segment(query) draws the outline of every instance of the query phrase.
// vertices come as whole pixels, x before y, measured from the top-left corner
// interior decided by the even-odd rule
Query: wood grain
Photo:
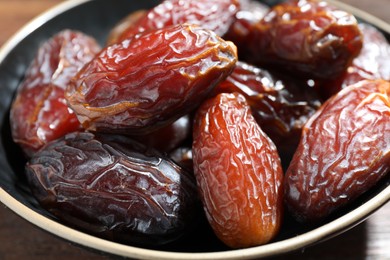
[[[19,217],[0,203],[0,260],[15,260],[22,259],[31,260],[46,259],[50,260],[81,259],[85,260],[118,259],[122,258],[107,255],[77,246],[45,232]],[[349,231],[329,240],[301,251],[296,252],[280,257],[271,259],[349,259],[390,259],[390,203],[387,203],[367,220]],[[63,1],[57,0],[41,0],[37,1],[27,0],[0,0],[0,46],[25,24],[37,15]],[[389,9],[390,5],[390,0],[373,0],[369,1],[357,0],[342,0],[348,4],[353,5],[390,23]]]

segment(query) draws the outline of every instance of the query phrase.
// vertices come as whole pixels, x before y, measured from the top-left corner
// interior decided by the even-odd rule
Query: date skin
[[[204,102],[197,112],[195,119],[194,128],[193,154],[194,172],[197,182],[200,195],[207,218],[216,235],[227,245],[233,248],[242,248],[259,245],[269,242],[278,233],[281,223],[283,208],[283,192],[282,187],[283,175],[279,156],[275,146],[258,125],[252,115],[249,106],[242,95],[236,93],[230,94],[223,93],[211,99]]]
[[[195,181],[188,173],[157,151],[146,147],[126,137],[109,135],[95,135],[91,133],[75,132],[50,143],[32,157],[26,166],[26,173],[33,193],[42,206],[66,224],[95,235],[116,241],[141,245],[156,245],[168,243],[182,236],[187,230],[196,211],[197,197]]]
[[[21,146],[26,155],[30,156],[45,144],[68,133],[81,129],[81,126],[72,110],[68,108],[64,95],[65,89],[71,78],[88,62],[101,50],[98,44],[93,38],[77,31],[65,30],[55,35],[42,44],[28,69],[22,82],[19,86],[14,100],[11,107],[10,116],[11,130],[14,141]]]
[[[326,99],[335,94],[342,89],[348,86],[356,83],[362,80],[382,79],[390,81],[390,45],[381,31],[368,24],[362,23],[358,25],[364,37],[363,42],[363,47],[360,53],[353,61],[351,65],[343,75],[337,79],[327,83],[321,90],[323,97]]]
[[[246,53],[245,50],[239,52],[244,54],[244,59],[256,64],[271,66],[286,69],[305,76],[323,79],[335,78],[341,75],[351,63],[353,58],[358,55],[362,47],[362,35],[354,16],[337,8],[330,5],[323,1],[309,0],[291,0],[282,3],[271,8],[270,12],[258,23],[255,24],[248,35]]]
[[[148,133],[167,125],[193,110],[213,89],[216,85],[227,77],[233,69],[237,60],[236,48],[234,44],[223,40],[211,31],[192,25],[185,24],[165,28],[148,33],[140,34],[136,37],[107,47],[77,74],[67,88],[66,95],[69,105],[75,112],[83,127],[88,130],[133,134]]]
[[[228,31],[235,19],[235,14],[238,10],[239,6],[238,0],[199,0],[195,1],[187,0],[165,0],[160,4],[148,11],[144,16],[131,26],[130,26],[117,38],[121,41],[132,37],[141,32],[149,31],[159,29],[170,26],[187,23],[201,26],[201,27],[215,32],[217,35],[222,36]]]
[[[256,120],[263,130],[271,139],[277,147],[284,164],[288,164],[298,145],[302,129],[307,120],[317,111],[321,104],[320,99],[315,90],[304,82],[284,75],[284,77],[272,71],[264,69],[239,61],[230,76],[216,87],[214,93],[231,93],[236,92],[244,95]]]
[[[390,169],[390,83],[383,80],[366,80],[347,87],[328,100],[314,116],[305,125],[299,146],[286,173],[285,180],[285,194],[286,204],[292,214],[301,222],[316,222],[323,219],[333,212],[343,207],[370,189],[382,178],[387,175]]]

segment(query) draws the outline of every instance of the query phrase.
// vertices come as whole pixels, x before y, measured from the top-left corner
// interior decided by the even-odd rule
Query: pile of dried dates
[[[99,46],[95,39],[78,31],[68,30],[60,31],[41,46],[18,89],[10,111],[11,130],[14,142],[20,146],[28,159],[25,172],[33,194],[42,206],[64,223],[100,237],[137,245],[163,245],[179,239],[193,228],[197,218],[204,216],[217,237],[230,248],[243,248],[269,243],[279,234],[286,213],[302,223],[317,223],[362,195],[389,173],[390,163],[390,45],[382,33],[371,25],[358,22],[353,15],[323,1],[309,0],[289,0],[270,7],[253,0],[165,0],[153,8],[132,13],[110,31],[105,46]]]

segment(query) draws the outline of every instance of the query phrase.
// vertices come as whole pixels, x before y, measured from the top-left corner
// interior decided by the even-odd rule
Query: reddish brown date
[[[222,36],[226,33],[235,19],[235,13],[237,12],[239,5],[238,0],[199,0],[195,1],[187,0],[165,0],[160,4],[153,8],[145,15],[135,23],[124,31],[119,38],[120,41],[132,37],[138,33],[163,28],[169,26],[187,23],[202,26],[200,27],[214,31],[217,35]]]
[[[283,175],[280,160],[275,146],[258,125],[252,115],[249,106],[242,95],[236,93],[230,94],[222,93],[202,104],[195,117],[193,140],[193,152],[194,172],[207,218],[215,233],[226,245],[235,248],[249,247],[269,242],[278,232],[281,224],[283,205],[282,181]]]
[[[197,209],[197,194],[195,180],[181,168],[158,152],[122,136],[102,135],[94,135],[90,133],[71,133],[60,139],[50,143],[32,157],[26,167],[26,173],[33,193],[42,206],[66,224],[98,236],[121,242],[149,245],[165,244],[179,238],[193,224],[191,221]]]
[[[338,209],[346,205],[371,188],[390,171],[390,83],[382,80],[363,81],[345,88],[326,102],[321,108],[308,122],[304,127],[302,137],[298,148],[286,173],[285,182],[285,192],[286,204],[290,211],[300,221],[317,221],[322,219]]]
[[[247,53],[243,53],[244,57],[253,63],[273,66],[290,70],[307,76],[325,79],[334,78],[341,75],[351,63],[352,59],[357,56],[362,46],[362,35],[358,27],[357,21],[353,15],[338,9],[330,5],[323,1],[311,0],[291,0],[282,3],[271,8],[270,12],[258,23],[250,30],[247,41]]]
[[[321,102],[315,90],[307,85],[304,81],[299,81],[295,79],[286,77],[283,78],[274,72],[256,67],[243,62],[237,62],[235,69],[230,76],[216,87],[215,92],[220,93],[229,93],[238,92],[245,96],[255,118],[264,131],[272,140],[276,145],[281,156],[288,163],[298,144],[302,128],[306,122],[317,110],[320,106]]]
[[[81,129],[81,126],[73,112],[68,107],[64,95],[65,89],[71,78],[88,62],[97,54],[100,48],[96,41],[92,38],[80,32],[68,30],[65,30],[55,35],[44,43],[39,49],[27,72],[23,81],[20,85],[10,111],[10,119],[12,134],[14,141],[21,146],[26,154],[30,155],[48,142],[62,136],[67,133]]]
[[[216,85],[227,77],[233,69],[237,60],[236,47],[230,42],[226,42],[211,31],[197,26],[184,24],[165,28],[148,33],[140,34],[136,37],[107,47],[76,75],[66,91],[66,97],[70,106],[75,112],[79,120],[86,129],[131,134],[150,132],[167,125],[195,108],[213,89]]]
[[[324,98],[328,98],[342,89],[361,80],[378,79],[390,80],[390,44],[381,32],[371,25],[361,23],[359,27],[364,37],[363,42],[363,48],[357,57],[353,60],[352,64],[341,77],[326,84],[321,90],[321,92],[324,96]]]

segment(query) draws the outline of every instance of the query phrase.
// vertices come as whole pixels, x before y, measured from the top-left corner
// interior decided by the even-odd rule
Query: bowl
[[[79,231],[66,226],[57,221],[57,219],[41,208],[30,192],[24,173],[24,166],[21,162],[22,154],[20,149],[12,141],[9,122],[9,108],[18,85],[41,43],[60,30],[68,28],[82,31],[93,36],[103,44],[110,29],[122,18],[134,10],[151,8],[160,2],[156,0],[133,1],[125,0],[119,0],[111,1],[109,5],[106,0],[68,0],[44,13],[29,23],[10,39],[0,50],[0,196],[0,201],[17,214],[31,223],[57,236],[82,246],[115,255],[133,258],[156,259],[251,259],[278,255],[300,249],[328,239],[341,233],[362,222],[378,209],[390,200],[390,175],[353,203],[329,217],[321,223],[314,225],[302,225],[287,217],[284,222],[281,233],[269,244],[250,248],[233,250],[222,245],[210,230],[199,230],[189,238],[184,238],[175,244],[166,247],[154,248],[142,248],[106,240]],[[374,25],[390,40],[390,25],[360,10],[333,0],[327,1],[352,13],[361,21]],[[280,1],[268,0],[266,4],[273,5]]]

